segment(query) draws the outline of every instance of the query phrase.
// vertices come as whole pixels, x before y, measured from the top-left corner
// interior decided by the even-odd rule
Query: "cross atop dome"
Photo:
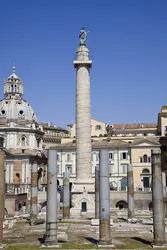
[[[15,73],[15,68],[16,70],[15,66],[13,66],[12,71],[12,73]]]

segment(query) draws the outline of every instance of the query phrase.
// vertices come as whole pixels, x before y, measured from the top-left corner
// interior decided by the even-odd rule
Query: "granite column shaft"
[[[99,219],[99,168],[97,165],[95,168],[95,218],[98,219]]]
[[[132,164],[128,164],[127,169],[127,184],[128,188],[127,189],[127,193],[128,209],[128,219],[130,219],[134,218],[134,189],[133,174],[133,166]]]
[[[48,246],[52,246],[57,245],[57,151],[53,149],[49,149],[48,158],[47,178],[47,208],[46,227],[46,233],[45,244]]]
[[[152,244],[159,246],[165,244],[165,227],[164,216],[163,197],[163,193],[162,178],[161,159],[161,154],[160,149],[153,149],[152,151],[151,149],[152,167],[152,193],[153,213],[153,217],[154,237],[154,243]]]
[[[109,179],[109,165],[108,150],[104,149],[103,149],[101,150],[100,151],[100,166],[99,170],[100,174],[100,187],[99,207],[99,217],[100,215],[99,222],[100,222],[99,227],[99,244],[102,245],[111,245],[112,243],[111,238],[110,219],[110,198]]]
[[[32,222],[37,219],[38,211],[38,176],[37,172],[38,170],[38,166],[36,162],[33,162],[32,166],[31,167],[31,200],[30,202],[31,206],[30,211],[31,209],[30,213],[30,217],[31,221]]]
[[[66,219],[64,218],[69,218],[70,216],[70,197],[69,182],[69,176],[67,172],[64,172],[63,175],[63,218]]]

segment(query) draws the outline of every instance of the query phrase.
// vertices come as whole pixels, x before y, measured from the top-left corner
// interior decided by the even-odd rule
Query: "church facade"
[[[36,114],[31,106],[23,97],[24,86],[22,80],[16,75],[15,71],[15,67],[13,67],[13,72],[7,79],[4,83],[4,98],[0,102],[0,135],[4,138],[5,158],[5,174],[6,192],[10,193],[17,192],[27,192],[30,190],[31,176],[31,166],[34,161],[38,163],[39,179],[39,186],[46,182],[45,171],[46,173],[46,158],[43,152],[43,138],[44,134],[43,130],[39,124],[38,125]]]

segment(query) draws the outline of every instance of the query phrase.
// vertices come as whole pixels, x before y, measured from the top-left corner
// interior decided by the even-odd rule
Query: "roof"
[[[66,131],[68,131],[68,129],[66,129],[53,125],[52,125],[48,123],[41,123],[40,125],[44,126],[43,127],[43,128],[53,130]]]
[[[8,77],[8,80],[13,79],[15,79],[22,80],[16,75],[15,70],[15,66],[13,66],[12,74]]]
[[[155,123],[137,123],[133,124],[113,124],[112,127],[114,129],[119,129],[123,130],[128,129],[136,129],[151,128],[157,128],[157,124]]]
[[[91,118],[91,122],[94,121],[98,123],[103,123],[101,124],[107,125],[107,123],[102,121],[101,121]],[[75,123],[71,124],[66,125],[69,127],[72,127],[77,124]]]
[[[143,143],[151,144],[159,146],[160,145],[159,141],[159,137],[150,137],[148,138],[135,138],[133,142],[132,141],[131,145],[136,145],[136,146]]]
[[[32,107],[28,102],[21,98],[18,101],[15,97],[15,99],[10,99],[6,97],[2,100],[0,100],[0,118],[2,121],[7,119],[8,120],[25,120],[37,122],[37,118],[34,111]]]
[[[95,149],[107,148],[124,147],[129,147],[129,143],[122,140],[115,140],[109,139],[105,139],[103,140],[97,140],[93,141],[92,139],[92,148]],[[71,142],[62,144],[58,144],[52,147],[49,148],[51,149],[55,149],[59,150],[60,148],[60,150],[65,149],[75,149],[76,147],[76,141],[74,140]]]

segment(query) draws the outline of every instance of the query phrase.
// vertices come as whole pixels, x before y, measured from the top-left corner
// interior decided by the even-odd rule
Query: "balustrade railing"
[[[30,191],[30,184],[5,184],[5,192],[8,193],[16,194],[29,193]]]

